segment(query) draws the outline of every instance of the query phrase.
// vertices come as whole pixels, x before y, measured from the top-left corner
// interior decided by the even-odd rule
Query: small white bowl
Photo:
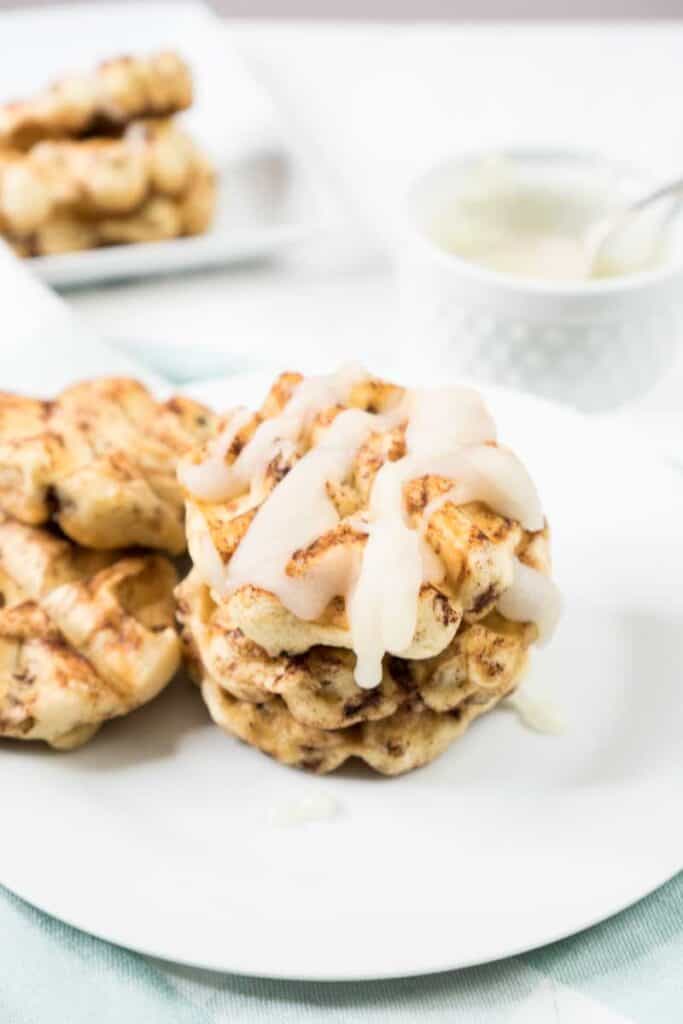
[[[434,369],[533,392],[563,401],[589,412],[612,408],[649,390],[671,363],[683,329],[683,239],[679,230],[673,232],[666,262],[653,270],[600,280],[563,282],[518,277],[486,268],[444,249],[434,238],[434,223],[456,203],[464,184],[488,154],[479,154],[442,163],[421,176],[408,193],[399,249],[400,301],[408,345],[418,348]],[[623,166],[591,155],[527,149],[504,152],[520,175],[551,174],[554,181],[586,181],[615,190],[623,201],[647,189],[649,179]]]

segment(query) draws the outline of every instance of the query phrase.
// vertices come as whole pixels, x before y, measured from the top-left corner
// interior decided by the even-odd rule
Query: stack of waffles
[[[0,232],[21,256],[49,255],[113,244],[162,240],[205,232],[212,220],[215,203],[215,174],[209,162],[173,117],[192,104],[192,80],[188,66],[174,53],[162,53],[148,57],[115,59],[101,64],[94,72],[60,80],[31,99],[0,106]]]
[[[384,775],[400,774],[430,762],[520,684],[533,645],[550,634],[559,613],[558,595],[550,577],[549,531],[534,487],[519,460],[495,440],[495,426],[479,397],[469,390],[409,391],[354,369],[319,379],[286,373],[277,379],[257,413],[240,407],[222,418],[185,397],[159,402],[134,380],[105,379],[74,385],[49,402],[0,393],[0,736],[72,748],[91,738],[105,720],[126,714],[156,696],[173,677],[183,656],[213,720],[226,732],[285,764],[325,774],[354,757]],[[179,586],[174,562],[188,548],[193,565]]]
[[[106,379],[74,386],[49,403],[0,392],[0,737],[45,741],[59,750],[77,747],[91,738],[105,720],[123,715],[154,698],[172,678],[181,662],[173,595],[178,573],[167,555],[179,555],[185,548],[182,498],[175,474],[177,459],[211,433],[215,417],[204,407],[180,397],[160,404],[139,384],[131,380]]]
[[[405,522],[438,558],[442,570],[417,586],[411,638],[405,649],[385,652],[375,685],[359,684],[350,604],[373,529],[373,491],[382,469],[405,458],[410,417],[401,414],[408,393],[383,381],[362,376],[316,404],[296,423],[292,408],[304,385],[300,376],[288,373],[277,380],[260,410],[251,416],[238,411],[225,420],[218,438],[198,452],[180,474],[188,489],[187,530],[194,569],[177,591],[186,657],[213,719],[221,728],[284,763],[326,773],[353,757],[390,776],[433,761],[480,716],[517,688],[540,628],[507,602],[517,572],[528,573],[549,607],[557,602],[550,582],[549,529],[543,518],[527,525],[479,500],[458,500],[452,481],[431,471],[407,480],[403,489]],[[282,570],[284,591],[264,583],[271,555],[268,543],[251,545],[252,582],[231,571],[246,543],[268,536],[260,531],[265,511],[304,468],[329,441],[331,425],[356,412],[369,416],[369,429],[340,472],[321,479],[330,511],[326,528],[295,549],[296,520],[307,518],[306,502],[315,502],[315,483],[309,474],[308,491],[294,498],[280,528],[292,537]],[[312,618],[287,606],[288,581],[323,583],[343,564],[352,565],[351,577]],[[454,394],[453,419],[457,418],[457,398]]]

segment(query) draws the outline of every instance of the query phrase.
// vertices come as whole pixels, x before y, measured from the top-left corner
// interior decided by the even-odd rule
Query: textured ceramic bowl
[[[613,408],[648,391],[672,361],[683,330],[683,236],[679,228],[673,231],[667,260],[656,269],[608,279],[568,283],[517,277],[483,267],[444,249],[434,238],[434,221],[456,201],[462,184],[484,154],[444,162],[426,173],[413,186],[406,199],[399,254],[400,301],[408,340],[439,370],[538,393],[589,411]],[[537,174],[546,167],[554,174],[611,182],[625,200],[648,188],[648,179],[620,165],[589,155],[532,150],[508,152],[520,173]]]

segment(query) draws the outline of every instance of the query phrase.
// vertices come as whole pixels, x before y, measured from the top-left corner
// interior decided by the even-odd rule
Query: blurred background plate
[[[66,288],[149,275],[164,274],[230,264],[242,264],[272,256],[283,249],[311,237],[321,229],[323,216],[319,198],[287,152],[273,147],[230,162],[220,170],[217,213],[211,228],[203,235],[158,242],[112,246],[85,251],[33,258],[29,264],[42,280],[55,287]]]

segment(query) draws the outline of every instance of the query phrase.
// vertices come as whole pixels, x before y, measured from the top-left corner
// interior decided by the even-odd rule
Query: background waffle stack
[[[547,576],[550,571],[547,527],[534,534],[477,502],[461,505],[446,501],[430,516],[423,535],[447,568],[443,582],[421,586],[414,643],[400,657],[384,656],[382,683],[373,689],[360,688],[354,680],[355,657],[343,598],[335,598],[315,623],[296,618],[273,594],[253,586],[243,586],[227,597],[213,589],[202,554],[208,535],[223,564],[228,564],[248,530],[259,505],[299,459],[317,443],[323,431],[345,407],[381,413],[399,398],[402,390],[379,380],[365,380],[353,387],[347,403],[319,413],[296,444],[286,443],[274,454],[260,485],[223,502],[188,500],[188,537],[195,568],[176,591],[186,656],[212,716],[219,726],[282,762],[328,773],[353,756],[386,775],[400,774],[433,760],[477,718],[515,689],[526,667],[528,651],[538,634],[535,624],[509,621],[497,611],[497,601],[511,583],[515,558]],[[374,478],[385,461],[394,461],[405,454],[405,423],[391,429],[377,429],[358,450],[352,468],[341,484],[326,487],[340,519],[335,528],[292,556],[286,571],[295,577],[313,572],[332,547],[362,546],[367,541],[363,523]],[[260,424],[283,410],[302,377],[289,373],[276,382],[260,411],[242,425],[225,457],[233,462]],[[406,486],[407,511],[414,525],[420,527],[424,510],[453,485],[439,477],[421,477]]]
[[[70,387],[50,403],[0,392],[0,737],[43,741],[62,749],[76,747],[91,738],[105,720],[125,714],[154,698],[173,677],[180,661],[180,644],[175,627],[173,589],[177,582],[176,569],[165,554],[178,555],[185,550],[182,498],[174,476],[178,457],[210,433],[215,419],[206,408],[182,397],[159,403],[136,381],[107,378]]]
[[[146,58],[127,57],[105,62],[90,74],[62,79],[30,100],[0,106],[0,231],[21,256],[47,255],[113,244],[161,240],[204,232],[212,221],[216,190],[214,169],[172,117],[192,104],[192,79],[187,65],[174,53],[162,53]]]

